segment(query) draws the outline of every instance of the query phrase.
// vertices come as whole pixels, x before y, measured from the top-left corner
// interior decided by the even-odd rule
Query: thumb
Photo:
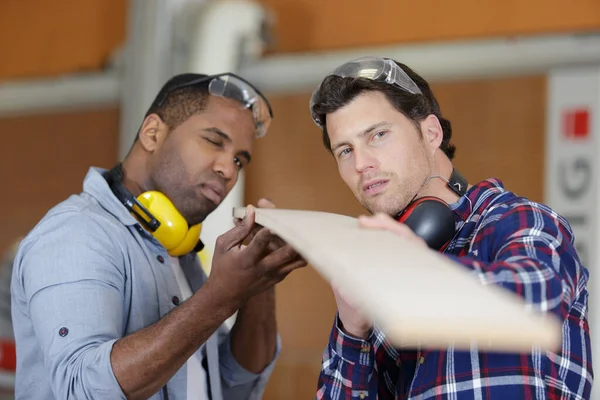
[[[264,198],[260,198],[257,204],[258,207],[263,208],[276,208],[274,203],[269,199]]]
[[[246,214],[242,220],[235,224],[234,228],[233,228],[223,235],[225,240],[225,246],[227,251],[234,247],[239,246],[251,232],[254,225],[255,217],[255,211],[253,205],[246,206]]]

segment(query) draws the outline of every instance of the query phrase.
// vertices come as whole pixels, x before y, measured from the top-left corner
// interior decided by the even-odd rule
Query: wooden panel
[[[0,13],[0,48],[2,52],[2,61],[0,65],[0,79],[44,76],[101,69],[114,49],[123,43],[125,36],[127,1],[119,0],[62,0],[58,1],[36,0],[3,0]]]
[[[472,183],[490,177],[501,178],[509,189],[535,200],[543,200],[543,186],[546,79],[540,76],[487,81],[446,83],[434,85],[434,90],[441,104],[442,112],[452,121],[457,152],[455,164]],[[319,210],[356,216],[365,212],[339,177],[334,160],[322,146],[320,132],[312,122],[308,113],[309,93],[272,97],[275,118],[270,133],[257,143],[252,163],[247,172],[246,200],[255,204],[259,197],[270,197],[278,207]],[[310,266],[304,270],[295,272],[277,287],[277,317],[283,344],[282,362],[277,364],[274,376],[270,381],[265,399],[301,399],[313,396],[317,381],[321,354],[327,341],[335,311],[335,303],[330,288]]]
[[[0,199],[0,216],[3,228],[0,232],[0,254],[19,236],[26,234],[51,207],[73,193],[79,193],[82,189],[82,181],[90,166],[110,167],[117,161],[118,109],[110,109],[80,112],[72,114],[57,114],[26,117],[0,119],[0,131],[3,135],[3,142],[0,148],[0,181],[4,184]]]
[[[258,0],[272,9],[276,17],[276,43],[273,52],[313,51],[382,44],[510,35],[592,30],[600,28],[600,2],[596,0],[579,0],[575,2],[567,2],[560,0],[513,0],[409,1],[375,0],[367,3],[363,0],[347,0],[343,2],[316,0]]]
[[[296,358],[286,359],[284,354],[277,362],[277,366],[274,371],[265,391],[263,400],[303,400],[314,399],[317,388],[317,378],[321,367],[313,362],[315,358],[320,358],[321,354],[319,353],[300,351],[293,355]],[[306,360],[305,362],[298,362],[298,358]]]
[[[600,26],[600,3],[596,0],[579,0],[573,4],[559,0],[497,0],[485,2],[466,0],[459,2],[420,2],[377,0],[366,5],[361,0],[348,0],[341,6],[339,2],[315,0],[258,0],[272,9],[276,19],[274,52],[316,51],[382,44],[526,34],[598,30]],[[113,51],[126,40],[127,0],[98,0],[49,2],[44,0],[3,0],[0,15],[0,48],[4,57],[0,67],[0,78],[35,77],[101,69]]]
[[[493,177],[501,179],[507,188],[534,201],[543,201],[545,157],[546,103],[546,77],[538,76],[503,80],[462,83],[448,83],[434,86],[435,92],[444,114],[448,115],[453,125],[453,138],[457,147],[455,166],[466,174],[470,182],[476,182],[486,178]]]

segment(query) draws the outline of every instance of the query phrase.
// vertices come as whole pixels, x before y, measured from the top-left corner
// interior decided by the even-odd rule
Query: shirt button
[[[367,344],[368,345],[364,345],[361,349],[361,352],[365,353],[369,352],[371,347]]]
[[[366,394],[361,392],[359,395],[359,398],[362,399],[366,398]]]
[[[173,304],[177,306],[178,305],[180,304],[180,301],[178,297],[177,296],[173,296],[172,299]]]
[[[424,358],[425,357],[421,356],[418,361],[420,363],[418,364],[423,364],[424,362]]]
[[[158,254],[157,259],[160,263],[164,263],[164,259],[160,254],[159,256]]]

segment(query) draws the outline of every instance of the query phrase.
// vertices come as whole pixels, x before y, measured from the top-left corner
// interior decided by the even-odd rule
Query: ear
[[[421,122],[421,129],[423,134],[423,138],[431,149],[432,153],[439,148],[443,140],[443,130],[440,123],[438,119],[435,115],[431,114]]]
[[[155,151],[162,143],[165,139],[168,132],[168,127],[157,114],[154,113],[147,116],[144,120],[138,134],[138,140],[141,145],[146,151],[151,152]]]

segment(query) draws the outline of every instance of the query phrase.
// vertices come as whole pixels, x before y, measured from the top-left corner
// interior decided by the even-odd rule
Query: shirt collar
[[[455,213],[458,219],[459,220],[464,222],[476,211],[481,208],[486,206],[493,197],[491,194],[493,194],[506,191],[501,180],[493,178],[486,179],[474,185],[467,191],[465,195],[460,197],[457,201],[448,205]]]
[[[137,220],[133,217],[127,209],[118,199],[113,193],[103,175],[108,171],[106,169],[95,167],[91,167],[86,175],[83,184],[83,191],[97,200],[100,206],[104,208],[108,212],[114,216],[122,223],[127,226],[138,224]]]

